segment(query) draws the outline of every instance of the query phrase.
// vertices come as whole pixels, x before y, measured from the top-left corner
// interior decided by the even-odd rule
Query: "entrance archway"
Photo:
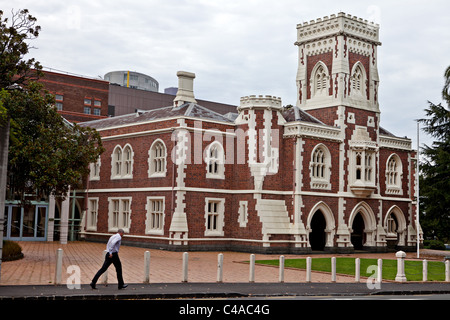
[[[359,211],[353,220],[352,227],[351,242],[353,245],[355,250],[362,250],[365,242],[365,235],[364,231],[365,227],[364,220],[362,215]]]
[[[321,210],[317,210],[314,214],[311,220],[310,226],[312,230],[309,237],[311,249],[314,250],[322,251],[325,249],[326,241],[326,231],[325,233],[326,225],[326,221],[324,216]]]

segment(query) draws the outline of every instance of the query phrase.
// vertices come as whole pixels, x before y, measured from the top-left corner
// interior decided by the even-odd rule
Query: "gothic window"
[[[112,158],[113,163],[112,168],[112,176],[113,178],[117,178],[121,177],[122,169],[122,149],[120,146],[116,146],[113,153]]]
[[[364,83],[365,79],[365,75],[361,65],[359,64],[361,63],[357,63],[354,68],[350,79],[351,83],[351,92],[352,94],[356,94],[363,95],[365,86]]]
[[[313,75],[311,80],[313,89],[313,96],[316,95],[323,95],[327,94],[328,87],[329,77],[328,71],[323,63],[319,62],[317,66],[315,67],[315,71],[313,71]]]
[[[320,189],[330,189],[330,177],[331,157],[328,149],[324,144],[319,144],[313,149],[310,165],[311,188]]]
[[[224,179],[224,153],[222,145],[218,142],[214,142],[207,148],[206,153],[206,160],[205,158],[206,166],[206,170],[207,172],[206,177],[209,178]]]
[[[132,173],[133,155],[132,151],[131,146],[127,145],[124,150],[124,168],[125,170],[123,174],[126,176],[130,176]]]
[[[133,164],[133,151],[130,145],[127,144],[123,149],[119,146],[116,146],[113,152],[112,157],[112,167],[111,178],[114,179],[132,178]]]
[[[164,177],[166,174],[166,158],[167,154],[165,145],[160,139],[154,142],[149,151],[149,177]]]
[[[92,181],[96,180],[100,180],[100,174],[101,158],[99,157],[97,161],[94,163],[90,163],[90,172],[89,179]]]
[[[402,165],[400,159],[397,154],[393,154],[387,159],[386,174],[386,192],[389,194],[396,194],[400,195],[402,193],[401,188]]]
[[[362,156],[361,152],[357,152],[356,155],[356,180],[361,180],[362,165],[362,161],[361,160]]]
[[[366,153],[365,156],[365,181],[370,182],[373,180],[373,154],[369,153]]]

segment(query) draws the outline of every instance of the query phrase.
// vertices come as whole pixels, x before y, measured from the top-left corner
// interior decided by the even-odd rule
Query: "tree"
[[[54,97],[41,89],[42,85],[31,81],[26,87],[12,91],[7,102],[8,110],[11,114],[11,133],[8,171],[10,176],[8,189],[13,192],[15,198],[23,203],[27,201],[26,194],[53,195],[64,198],[70,187],[74,188],[81,187],[82,180],[89,172],[89,163],[95,162],[103,150],[100,135],[95,130],[74,125],[67,122],[58,114],[54,105]]]
[[[441,104],[436,105],[429,101],[429,107],[425,110],[427,118],[418,120],[426,126],[422,129],[434,138],[432,146],[425,145],[422,149],[422,154],[425,158],[420,165],[420,170],[421,174],[420,179],[420,207],[422,208],[421,223],[424,233],[428,236],[444,241],[450,240],[450,131],[450,96],[448,91],[450,84],[450,66],[444,74],[445,78],[445,84],[442,92],[442,96],[447,105],[446,107]]]

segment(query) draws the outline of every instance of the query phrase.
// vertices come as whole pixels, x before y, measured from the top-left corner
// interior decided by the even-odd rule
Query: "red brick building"
[[[125,229],[124,243],[174,250],[227,250],[298,253],[314,250],[349,252],[356,250],[384,251],[395,247],[407,250],[415,247],[417,239],[415,193],[415,155],[409,139],[397,137],[380,127],[380,114],[378,99],[377,47],[379,26],[345,14],[341,13],[296,26],[298,33],[299,62],[297,77],[298,99],[296,107],[284,108],[280,98],[269,96],[248,96],[242,98],[237,114],[229,118],[197,104],[193,92],[194,73],[179,72],[178,92],[171,106],[81,124],[95,128],[100,132],[106,150],[97,163],[93,164],[85,192],[83,235],[88,240],[103,240],[120,228]]]
[[[108,116],[108,106],[109,82],[100,79],[96,79],[78,76],[66,73],[54,72],[43,70],[44,75],[39,81],[43,83],[45,89],[55,96],[55,103],[59,113],[67,120],[74,123],[89,121],[104,118]]]

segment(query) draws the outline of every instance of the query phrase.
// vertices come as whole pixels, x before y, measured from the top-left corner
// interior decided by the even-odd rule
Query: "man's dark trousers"
[[[112,252],[112,256],[110,259],[110,254],[106,252],[104,264],[98,272],[97,272],[92,281],[94,285],[96,284],[100,276],[108,269],[111,264],[114,264],[116,270],[118,283],[118,287],[121,288],[123,287],[124,283],[122,275],[122,266],[117,252],[113,253]]]

